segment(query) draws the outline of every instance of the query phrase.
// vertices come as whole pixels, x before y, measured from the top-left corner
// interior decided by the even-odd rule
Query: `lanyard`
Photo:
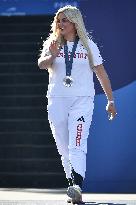
[[[70,55],[70,59],[69,61],[68,50],[67,41],[64,45],[64,50],[65,58],[66,72],[66,76],[71,76],[72,66],[73,62],[73,58],[76,50],[79,39],[79,37],[75,37],[77,38],[75,39],[71,54]]]

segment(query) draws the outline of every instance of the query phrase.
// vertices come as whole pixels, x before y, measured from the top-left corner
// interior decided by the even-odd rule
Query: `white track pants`
[[[94,105],[93,102],[93,98],[89,97],[49,97],[48,100],[48,107],[47,105],[48,113],[48,117],[53,136],[55,140],[59,154],[61,155],[62,164],[64,168],[64,170],[66,174],[66,178],[71,178],[71,167],[73,168],[75,172],[79,174],[85,179],[86,164],[87,142],[87,140],[92,119],[93,109]]]

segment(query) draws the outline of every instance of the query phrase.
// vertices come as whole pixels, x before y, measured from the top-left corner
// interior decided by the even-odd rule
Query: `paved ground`
[[[67,205],[66,199],[67,199],[66,193],[66,189],[55,189],[57,190],[49,189],[10,189],[12,188],[7,189],[1,188],[0,191],[0,205]],[[136,194],[83,194],[83,200],[85,201],[85,205],[136,205]]]

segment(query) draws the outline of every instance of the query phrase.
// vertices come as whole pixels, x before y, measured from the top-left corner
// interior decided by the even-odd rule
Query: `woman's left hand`
[[[115,117],[117,113],[116,111],[115,104],[113,103],[108,102],[107,107],[106,105],[106,110],[108,113],[109,120],[113,120],[114,116]]]

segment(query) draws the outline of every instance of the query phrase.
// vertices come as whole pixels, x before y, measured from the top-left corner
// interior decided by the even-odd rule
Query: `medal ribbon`
[[[66,71],[66,76],[71,76],[72,65],[73,63],[73,59],[77,46],[79,39],[79,37],[75,37],[77,38],[75,39],[71,54],[70,55],[70,61],[69,59],[68,50],[67,41],[64,45],[64,51],[65,57]]]

